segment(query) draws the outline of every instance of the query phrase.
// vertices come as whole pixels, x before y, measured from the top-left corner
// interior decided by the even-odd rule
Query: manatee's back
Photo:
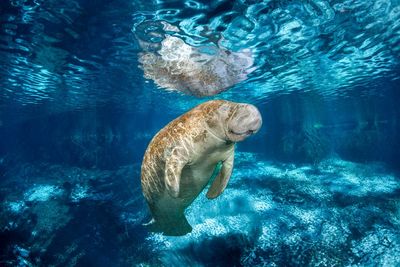
[[[194,124],[193,121],[197,116],[193,116],[196,111],[196,107],[171,122],[158,132],[153,138],[147,148],[144,156],[141,168],[141,182],[144,196],[150,203],[154,203],[158,197],[162,195],[165,189],[164,177],[164,173],[166,158],[172,150],[179,142],[187,137],[191,130],[190,127]]]
[[[154,203],[158,197],[161,197],[165,189],[164,174],[166,158],[172,149],[183,142],[188,143],[199,134],[203,132],[202,125],[204,125],[204,121],[212,112],[214,110],[224,102],[219,100],[215,100],[213,101],[209,101],[196,107],[172,121],[157,133],[151,141],[145,153],[141,170],[141,180],[143,192],[145,197],[149,203]]]
[[[143,193],[145,197],[149,203],[153,203],[164,191],[165,187],[164,180],[164,171],[166,159],[165,156],[165,150],[170,148],[171,146],[164,137],[168,135],[166,127],[154,136],[147,148],[144,156],[141,168],[141,182]]]

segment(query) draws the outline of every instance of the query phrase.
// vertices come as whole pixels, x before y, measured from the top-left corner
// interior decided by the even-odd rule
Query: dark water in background
[[[0,7],[0,266],[133,266],[137,265],[238,266],[347,266],[400,265],[400,180],[400,107],[399,102],[400,1],[199,1],[37,1],[2,1]],[[260,132],[238,145],[234,174],[225,193],[217,200],[209,201],[201,194],[187,213],[194,232],[182,238],[171,238],[149,233],[140,225],[150,218],[139,188],[140,165],[145,148],[154,134],[171,120],[197,104],[210,99],[225,99],[255,104],[262,113],[264,124]],[[142,22],[153,23],[156,30],[161,20],[181,28],[178,36],[193,46],[217,44],[233,51],[249,47],[254,51],[256,69],[247,80],[216,96],[202,99],[159,88],[151,81],[144,79],[137,55],[142,51],[136,37],[149,38],[138,26]]]

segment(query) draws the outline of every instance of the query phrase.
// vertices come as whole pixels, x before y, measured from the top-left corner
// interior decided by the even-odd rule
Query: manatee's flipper
[[[217,197],[223,192],[226,187],[232,173],[233,166],[234,160],[234,151],[233,149],[229,157],[224,161],[223,162],[221,169],[219,173],[215,178],[206,195],[208,199],[213,199]]]
[[[181,174],[183,168],[187,163],[186,150],[180,147],[175,147],[166,161],[165,170],[165,184],[168,192],[172,197],[177,198],[179,194],[179,186]]]

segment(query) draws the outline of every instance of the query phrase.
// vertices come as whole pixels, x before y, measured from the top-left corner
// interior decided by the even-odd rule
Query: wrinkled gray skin
[[[139,61],[144,72],[144,77],[152,80],[159,86],[168,90],[177,90],[181,92],[199,97],[211,96],[219,93],[238,83],[247,79],[248,74],[255,70],[253,55],[249,49],[245,49],[235,52],[215,46],[199,47],[190,46],[178,37],[156,33],[151,33],[156,37],[162,39],[161,43],[150,43],[139,39],[139,43],[144,52],[139,54]],[[171,25],[164,24],[165,27],[171,29]],[[179,29],[172,28],[176,31]]]
[[[208,183],[218,163],[222,162],[222,167],[212,183],[207,193],[207,198],[212,199],[218,197],[226,187],[232,172],[234,159],[234,145],[258,131],[262,123],[261,116],[257,108],[251,105],[220,100],[214,100],[201,104],[173,121],[161,130],[152,140],[147,149],[143,159],[141,180],[143,192],[149,206],[153,219],[147,226],[153,231],[162,232],[166,235],[183,235],[191,231],[191,227],[184,214],[185,209],[193,202]]]

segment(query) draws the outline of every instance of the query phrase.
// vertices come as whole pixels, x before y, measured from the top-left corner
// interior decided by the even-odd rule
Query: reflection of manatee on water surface
[[[143,192],[149,206],[153,218],[148,225],[151,231],[162,232],[166,235],[183,235],[189,233],[192,229],[184,214],[185,209],[193,202],[208,183],[218,164],[222,163],[221,168],[208,190],[207,198],[212,199],[217,197],[224,191],[232,172],[234,160],[234,143],[241,141],[258,131],[262,123],[261,115],[254,105],[218,100],[206,102],[194,108],[171,122],[156,134],[150,143],[144,155],[141,172],[141,180]]]
[[[238,83],[247,79],[247,75],[255,70],[253,55],[250,49],[245,49],[235,52],[214,46],[212,47],[196,47],[188,45],[180,38],[168,35],[165,35],[157,52],[152,51],[142,52],[139,56],[139,61],[144,72],[144,77],[152,80],[159,86],[168,89],[177,90],[187,94],[194,95],[199,97],[210,96],[217,94]],[[149,47],[144,42],[140,42],[144,50]]]

